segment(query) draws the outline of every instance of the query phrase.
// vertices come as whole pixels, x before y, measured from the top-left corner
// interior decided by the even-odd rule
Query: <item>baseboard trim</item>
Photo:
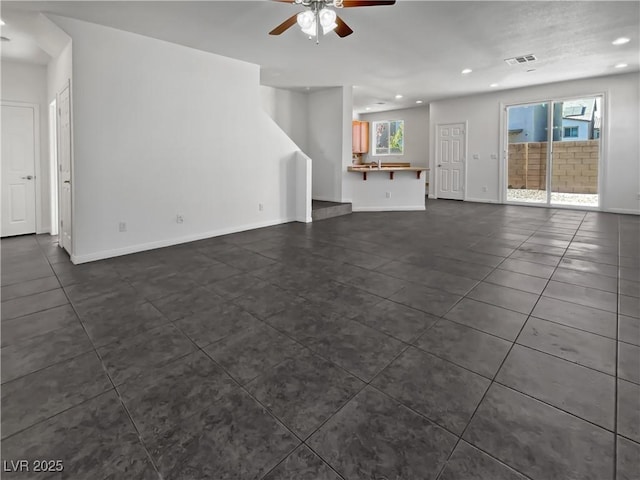
[[[465,201],[477,203],[486,203],[495,204],[500,203],[496,200],[489,199],[469,198],[468,197],[463,200]]]
[[[214,237],[283,224],[298,221],[294,218],[289,219],[281,219],[227,228],[180,237],[133,245],[111,250],[106,250],[88,254],[80,255],[71,255],[71,260],[73,264],[81,264],[145,251],[182,244]]]
[[[608,209],[604,209],[601,211],[608,213],[626,214],[633,215],[640,215],[640,211],[638,210],[624,209],[614,208],[610,208]]]
[[[352,212],[378,212],[401,211],[423,211],[427,208],[423,205],[421,206],[404,206],[392,207],[394,206],[388,207],[352,207]]]

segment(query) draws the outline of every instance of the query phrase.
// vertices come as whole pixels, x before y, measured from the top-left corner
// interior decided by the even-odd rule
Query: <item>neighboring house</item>
[[[560,129],[554,128],[554,141],[575,141],[599,138],[600,128],[600,117],[599,98],[585,98],[581,99],[566,101],[561,104],[555,104],[554,117],[554,125],[561,125]],[[540,104],[513,107],[509,109],[509,143],[542,142],[547,141],[548,105],[544,103]]]
[[[548,107],[547,103],[528,105],[509,108],[508,120],[509,136],[509,143],[542,142],[547,141]],[[560,140],[560,134],[554,130],[554,140]],[[559,123],[560,118],[555,118],[555,123]]]
[[[599,121],[599,109],[595,98],[587,98],[583,99],[573,100],[563,102],[562,109],[562,141],[568,141],[589,140],[597,137],[594,132],[595,128],[596,112]],[[599,122],[598,120],[598,134],[599,132]]]

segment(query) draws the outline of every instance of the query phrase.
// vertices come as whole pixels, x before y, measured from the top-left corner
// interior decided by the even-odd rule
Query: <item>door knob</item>
[[[70,180],[66,180],[62,183],[70,184]]]
[[[436,166],[441,167],[442,167],[442,164],[439,164]]]
[[[31,175],[28,175],[20,178],[24,179],[31,180],[35,177]]]

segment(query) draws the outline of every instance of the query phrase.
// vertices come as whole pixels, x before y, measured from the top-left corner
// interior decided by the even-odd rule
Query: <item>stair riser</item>
[[[321,209],[313,210],[312,213],[312,220],[317,221],[322,220],[339,216],[347,215],[352,213],[351,205],[339,205],[341,206],[330,207]]]

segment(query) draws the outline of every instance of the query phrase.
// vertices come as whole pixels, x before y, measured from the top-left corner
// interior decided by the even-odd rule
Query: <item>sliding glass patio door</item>
[[[505,199],[507,203],[598,208],[600,203],[599,190],[602,112],[602,98],[597,96],[583,98],[554,100],[532,104],[511,105],[506,108],[506,192]]]
[[[548,204],[547,180],[548,160],[549,102],[517,105],[507,107],[508,142],[507,157],[508,172],[506,201],[514,203],[525,203]]]

